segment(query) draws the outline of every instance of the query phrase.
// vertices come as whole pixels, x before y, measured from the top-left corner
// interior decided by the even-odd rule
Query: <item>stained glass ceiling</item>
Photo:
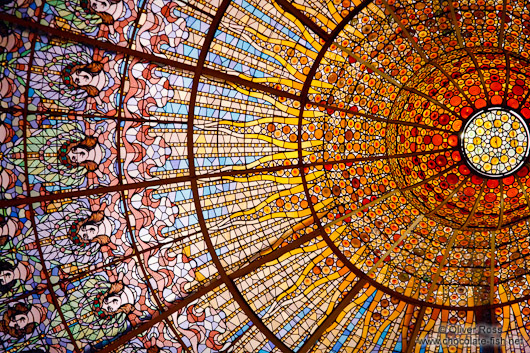
[[[529,352],[530,292],[528,274],[530,197],[529,126],[530,4],[522,0],[472,0],[423,2],[410,0],[209,0],[38,0],[0,1],[0,141],[0,350],[7,352],[57,353],[106,352],[407,352]],[[441,329],[491,327],[499,328],[502,343],[486,348],[460,342],[443,345],[426,343],[425,338],[455,338]],[[483,337],[475,329],[470,338]]]

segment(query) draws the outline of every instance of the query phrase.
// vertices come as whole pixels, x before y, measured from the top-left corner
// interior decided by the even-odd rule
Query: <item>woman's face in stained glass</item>
[[[99,231],[99,227],[96,225],[85,225],[80,228],[79,233],[80,237],[84,240],[86,241],[90,241],[94,239],[98,235]]]
[[[102,306],[103,309],[109,312],[115,312],[119,309],[122,304],[122,301],[119,295],[113,295],[104,299]]]
[[[73,71],[72,76],[73,82],[79,86],[83,86],[96,85],[92,82],[95,78],[90,74],[86,72],[81,70],[78,70],[74,72]]]
[[[82,148],[77,147],[73,147],[68,153],[68,156],[73,163],[80,163],[84,162],[88,160],[88,151]]]
[[[18,314],[13,317],[13,319],[9,321],[8,325],[13,328],[19,329],[19,330],[23,329],[28,325],[29,321],[28,316],[25,314]]]
[[[85,224],[79,228],[79,234],[80,238],[87,242],[91,241],[97,237],[103,235],[110,236],[112,232],[112,228],[108,219],[104,218],[100,223],[94,224]]]
[[[90,3],[91,8],[95,11],[100,12],[108,12],[110,9],[110,5],[111,5],[110,1],[106,0],[91,0]]]
[[[5,285],[13,281],[14,275],[12,271],[6,270],[2,270],[4,271],[0,271],[0,285]]]

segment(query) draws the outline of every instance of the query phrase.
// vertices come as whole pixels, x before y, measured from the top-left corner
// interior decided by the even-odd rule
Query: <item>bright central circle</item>
[[[488,177],[504,177],[517,171],[525,162],[529,154],[529,130],[525,121],[514,111],[497,108],[490,108],[476,113],[465,123],[461,138],[461,147],[466,157],[470,168],[479,174]]]

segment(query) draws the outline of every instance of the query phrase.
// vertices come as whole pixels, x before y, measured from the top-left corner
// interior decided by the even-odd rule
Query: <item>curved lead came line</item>
[[[258,328],[261,333],[283,353],[292,353],[292,350],[283,343],[264,323],[252,309],[243,296],[233,281],[227,274],[216,252],[206,224],[198,191],[197,178],[190,179],[190,186],[192,191],[197,218],[199,224],[209,253],[222,280],[231,294],[233,299],[251,322]],[[210,26],[198,59],[196,67],[191,91],[188,118],[188,130],[187,137],[188,157],[189,173],[192,178],[196,175],[194,156],[194,146],[193,142],[194,134],[193,125],[195,114],[195,105],[197,98],[199,84],[206,58],[220,23],[232,0],[223,0],[217,11],[216,15]]]
[[[410,126],[420,128],[427,130],[432,130],[444,132],[449,133],[457,133],[449,128],[446,129],[442,128],[415,123],[406,121],[402,121],[393,119],[388,119],[380,117],[375,116],[371,114],[356,112],[350,110],[346,108],[341,108],[334,106],[322,103],[318,103],[313,101],[308,101],[307,104],[311,104],[315,106],[321,107],[335,111],[343,112],[349,115],[355,116],[362,117],[375,121],[388,124]]]
[[[464,224],[461,228],[462,229],[468,228],[467,227],[473,218],[477,208],[478,208],[480,199],[482,198],[483,192],[486,185],[486,182],[483,182],[479,193],[475,202],[474,206]]]
[[[384,254],[380,256],[380,258],[369,270],[365,275],[369,276],[380,267],[380,266],[385,260],[398,246],[401,242],[405,240],[410,233],[414,230],[421,220],[423,220],[425,216],[423,215],[418,215],[415,220],[405,231],[390,247]]]
[[[401,29],[406,38],[425,62],[424,66],[431,65],[435,67],[444,74],[448,80],[450,80],[453,85],[460,93],[471,107],[472,103],[470,99],[467,95],[462,89],[454,80],[445,69],[438,64],[435,59],[431,60],[430,59],[422,48],[418,44],[412,36],[408,30],[403,24],[400,19],[392,8],[386,0],[382,0],[385,7],[387,9],[391,16]]]
[[[428,292],[424,300],[428,303],[437,288],[438,281],[449,254],[453,247],[456,236],[460,231],[455,230],[448,243],[438,269],[434,277]],[[424,305],[421,309],[416,321],[413,334],[410,340],[407,345],[406,353],[411,353],[417,343],[415,343],[419,333],[425,312],[426,307]]]
[[[299,165],[303,167],[303,157],[301,133],[302,133],[302,122],[304,109],[308,100],[308,94],[312,80],[325,54],[337,36],[350,21],[372,2],[372,0],[364,0],[354,8],[341,22],[332,32],[329,40],[325,42],[307,76],[308,77],[301,92],[301,106],[299,114],[298,129],[298,155]],[[326,243],[340,260],[345,260],[345,264],[349,263],[343,254],[336,248],[327,235],[318,217],[312,202],[309,202],[309,205],[313,219],[314,219],[319,231]],[[307,342],[303,345],[304,353],[310,349],[318,339],[317,334],[321,334],[332,322],[334,318],[329,316],[314,332]],[[304,187],[304,191],[308,200],[311,200],[306,177],[305,166],[300,169],[300,175],[302,179]],[[347,305],[351,300],[348,296],[341,301],[332,313],[340,313],[342,307]]]

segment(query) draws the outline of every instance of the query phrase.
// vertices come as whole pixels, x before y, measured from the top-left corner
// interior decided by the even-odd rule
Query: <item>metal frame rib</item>
[[[388,192],[328,223],[322,223],[313,203],[309,202],[311,216],[317,229],[281,246],[259,253],[245,261],[238,269],[226,270],[218,254],[204,215],[199,190],[199,182],[229,176],[239,176],[291,169],[299,169],[307,201],[311,199],[307,178],[309,168],[364,161],[385,160],[453,151],[457,148],[452,148],[394,155],[383,155],[304,163],[301,134],[303,115],[308,104],[330,110],[343,112],[388,124],[398,124],[442,131],[446,129],[424,126],[417,123],[383,119],[372,115],[354,112],[323,103],[312,102],[309,97],[312,81],[328,49],[333,45],[397,87],[419,96],[456,116],[455,112],[428,95],[401,83],[349,49],[334,41],[347,24],[374,0],[363,0],[329,33],[297,8],[292,0],[274,0],[290,18],[294,17],[315,34],[323,45],[309,72],[299,95],[261,84],[236,75],[205,67],[207,55],[214,42],[215,34],[233,0],[222,0],[215,16],[203,13],[211,18],[211,25],[206,34],[196,66],[132,49],[132,37],[126,48],[61,29],[41,25],[42,8],[36,21],[0,13],[0,20],[29,30],[32,43],[26,84],[29,84],[37,32],[122,54],[127,64],[134,58],[164,65],[193,75],[187,120],[180,122],[188,125],[187,140],[188,175],[184,176],[127,184],[119,167],[117,185],[92,189],[65,192],[35,197],[30,196],[30,189],[27,154],[25,153],[25,185],[28,193],[21,198],[0,201],[0,208],[27,206],[47,286],[21,295],[14,300],[24,299],[34,293],[49,291],[65,329],[74,346],[75,353],[82,353],[62,312],[53,287],[67,280],[52,285],[37,232],[34,203],[58,200],[112,192],[120,192],[128,230],[133,233],[129,218],[126,191],[142,188],[177,183],[189,182],[200,230],[212,261],[218,273],[185,298],[168,307],[157,296],[156,290],[149,282],[149,275],[141,255],[167,244],[158,244],[147,249],[139,249],[133,239],[133,254],[113,259],[112,264],[135,258],[158,307],[158,312],[149,320],[133,328],[100,350],[99,353],[110,353],[159,322],[166,323],[186,353],[192,350],[184,344],[176,327],[171,324],[170,316],[209,293],[224,285],[247,319],[282,353],[293,353],[295,347],[289,347],[255,311],[237,285],[238,280],[315,239],[322,240],[357,278],[348,291],[341,292],[341,298],[313,331],[305,333],[305,340],[297,352],[308,353],[319,339],[356,297],[363,287],[370,286],[419,309],[412,333],[405,345],[405,353],[411,353],[416,347],[416,341],[420,334],[427,308],[454,309],[450,306],[430,302],[438,289],[441,275],[447,267],[449,254],[453,249],[459,231],[454,231],[447,243],[441,260],[423,301],[397,293],[372,278],[385,261],[425,218],[435,214],[465,185],[469,177],[465,177],[437,207],[426,214],[417,216],[394,242],[388,241],[388,247],[367,272],[363,272],[344,255],[326,232],[326,228],[357,216],[383,200],[422,185],[459,166],[460,162],[415,184]],[[194,132],[195,106],[198,100],[200,81],[204,76],[300,102],[298,129],[298,164],[252,169],[208,172],[198,171],[195,165]],[[471,106],[471,100],[449,73],[439,64],[428,56],[408,30],[387,0],[382,0],[385,8],[425,65],[431,65],[443,73]],[[500,218],[490,238],[491,257],[489,285],[489,304],[463,310],[492,310],[496,307],[526,300],[530,295],[510,302],[494,305],[496,235],[503,225],[504,203],[504,191],[501,180]],[[142,122],[163,122],[159,120],[123,118],[121,108],[116,116],[104,117],[117,121],[117,161],[121,160],[121,122],[128,120]],[[29,111],[28,92],[26,88],[24,109],[10,109],[23,112],[24,149],[27,153],[28,114],[37,112]],[[498,44],[501,49],[505,41],[507,0],[503,0]],[[454,25],[459,46],[465,46],[453,3],[449,1],[450,16]],[[483,183],[470,213],[460,229],[467,229],[480,203],[485,187]],[[489,98],[485,80],[474,53],[468,48],[464,48],[475,66],[487,99]],[[505,52],[507,70],[505,96],[509,87],[510,65],[509,54]],[[120,106],[123,106],[125,79],[123,75],[120,87]],[[77,272],[70,280],[89,275],[94,269]],[[530,199],[520,177],[516,177],[528,204]],[[51,115],[66,115],[68,112],[40,112]],[[139,15],[134,27],[138,31]],[[78,117],[85,116],[81,113],[72,113]],[[524,100],[530,96],[530,90]]]

